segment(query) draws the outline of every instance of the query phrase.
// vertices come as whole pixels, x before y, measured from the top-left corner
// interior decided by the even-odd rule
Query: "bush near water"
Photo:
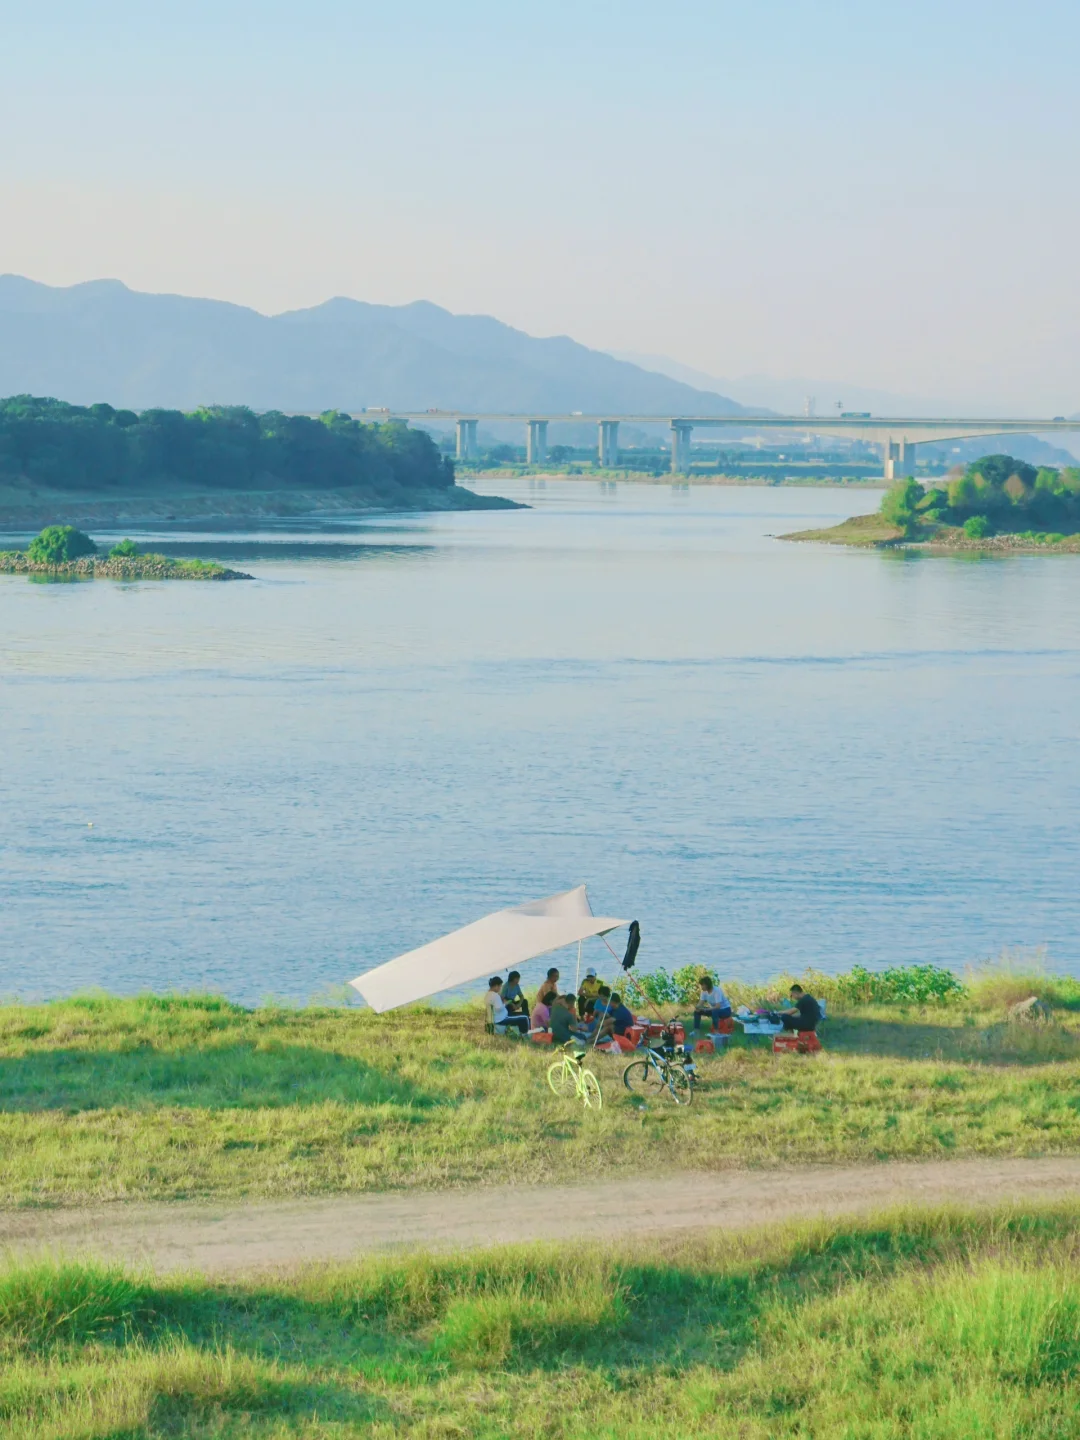
[[[1024,534],[1030,538],[1054,542],[1080,528],[1080,467],[1036,467],[1008,455],[996,454],[976,460],[944,484],[923,485],[909,477],[890,488],[881,500],[880,515],[911,539],[927,526],[947,525],[961,527],[968,539],[983,539],[996,533]]]

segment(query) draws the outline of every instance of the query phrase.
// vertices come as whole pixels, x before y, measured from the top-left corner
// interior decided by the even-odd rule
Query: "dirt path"
[[[192,1204],[122,1204],[80,1209],[0,1211],[0,1249],[21,1254],[49,1251],[114,1258],[146,1264],[161,1272],[189,1268],[218,1273],[404,1249],[476,1246],[495,1241],[643,1234],[706,1227],[737,1229],[779,1220],[864,1213],[892,1205],[981,1204],[1080,1198],[1080,1156],[1035,1160],[987,1159],[771,1171],[671,1175],[663,1179],[614,1177],[587,1185],[507,1187],[437,1192],[409,1192],[254,1203]]]

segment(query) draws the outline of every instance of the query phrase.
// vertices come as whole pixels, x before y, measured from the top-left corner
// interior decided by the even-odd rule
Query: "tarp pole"
[[[575,995],[577,995],[580,987],[580,968],[582,947],[582,943],[579,939],[578,945],[575,984]]]

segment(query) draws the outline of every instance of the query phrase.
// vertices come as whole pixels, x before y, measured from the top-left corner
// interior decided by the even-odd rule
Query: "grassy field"
[[[30,1264],[0,1269],[0,1429],[23,1440],[197,1440],[371,1437],[601,1437],[605,1440],[654,1440],[657,1435],[959,1440],[1080,1436],[1080,1209],[1055,1207],[1027,1212],[898,1212],[865,1222],[805,1225],[734,1237],[707,1235],[622,1246],[529,1247],[450,1257],[413,1256],[213,1283],[192,1276],[155,1280],[93,1264]]]
[[[550,1053],[523,1043],[484,1035],[479,1011],[419,1009],[387,1015],[333,1007],[243,1009],[212,997],[79,998],[34,1006],[0,1006],[0,1205],[52,1204],[104,1199],[272,1196],[588,1177],[634,1171],[981,1154],[1004,1156],[1080,1153],[1080,1024],[1075,983],[1007,977],[988,980],[953,1003],[934,1006],[834,1005],[823,1031],[826,1053],[814,1058],[782,1057],[736,1044],[727,1055],[702,1061],[700,1091],[689,1110],[654,1102],[644,1113],[634,1108],[621,1085],[622,1060],[595,1056],[606,1100],[599,1116],[553,1096],[544,1082]],[[1005,1023],[1006,1003],[1035,983],[1058,1005],[1051,1022],[1031,1027]]]

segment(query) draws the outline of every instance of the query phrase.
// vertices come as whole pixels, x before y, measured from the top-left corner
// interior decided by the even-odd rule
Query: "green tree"
[[[910,477],[890,488],[882,498],[880,512],[883,518],[900,529],[906,535],[911,535],[918,521],[918,507],[925,497],[925,492],[923,486]]]
[[[125,538],[113,546],[108,553],[110,558],[130,558],[137,557],[140,552],[134,541],[129,538]]]
[[[29,544],[27,554],[31,562],[40,564],[57,565],[96,553],[96,545],[88,535],[71,526],[53,525],[45,528]]]
[[[992,529],[991,523],[986,515],[972,515],[964,522],[963,529],[965,535],[972,539],[982,539],[989,535]]]

